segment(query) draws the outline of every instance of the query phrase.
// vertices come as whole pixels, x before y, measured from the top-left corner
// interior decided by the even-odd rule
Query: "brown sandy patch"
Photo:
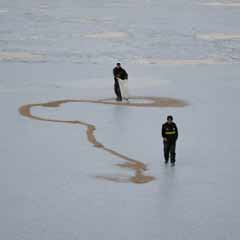
[[[35,107],[50,107],[55,108],[67,103],[89,103],[111,105],[116,105],[130,107],[183,107],[187,105],[187,102],[177,99],[168,98],[152,97],[133,97],[130,99],[130,103],[110,102],[108,101],[114,101],[114,99],[92,100],[62,100],[43,103],[29,104],[20,107],[19,112],[22,116],[36,120],[58,123],[71,124],[78,124],[86,127],[86,133],[88,141],[95,147],[103,150],[107,152],[112,155],[122,159],[128,162],[118,164],[119,167],[131,169],[135,171],[135,175],[132,177],[124,177],[124,178],[117,176],[98,176],[98,178],[119,182],[145,183],[152,181],[155,177],[143,175],[147,168],[146,164],[145,164],[140,161],[131,158],[116,151],[106,147],[100,142],[95,138],[94,131],[96,130],[96,126],[92,125],[92,124],[77,120],[69,121],[66,120],[52,119],[32,115],[31,109]],[[148,100],[147,102],[131,103],[131,99]]]
[[[131,182],[137,184],[141,184],[150,182],[154,180],[155,178],[153,176],[149,176],[143,175],[141,170],[137,170],[135,173],[135,176],[130,177],[127,175],[116,175],[112,176],[110,175],[100,176],[96,176],[97,179],[105,180],[110,181],[121,183],[127,183]]]
[[[97,179],[105,180],[119,183],[129,183],[130,181],[130,177],[127,175],[113,175],[115,176],[110,175],[107,175],[103,176],[96,176]]]

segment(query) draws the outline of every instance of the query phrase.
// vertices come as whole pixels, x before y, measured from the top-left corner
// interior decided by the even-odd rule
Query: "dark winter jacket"
[[[162,125],[162,137],[167,139],[168,142],[175,142],[177,140],[178,136],[178,130],[176,124],[173,122],[169,123],[167,122]]]
[[[117,77],[124,80],[124,79],[128,79],[128,74],[124,69],[120,67],[120,68],[115,67],[113,70],[113,73],[115,81],[116,81],[116,79]]]

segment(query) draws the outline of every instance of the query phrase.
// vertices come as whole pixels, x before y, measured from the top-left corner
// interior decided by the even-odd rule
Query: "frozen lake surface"
[[[240,211],[239,207],[240,195],[238,189],[240,164],[238,155],[239,151],[240,119],[239,107],[240,73],[239,69],[240,59],[240,1],[234,0],[172,0],[168,1],[146,0],[103,0],[42,1],[24,0],[11,1],[1,0],[0,5],[0,104],[1,110],[0,143],[0,238],[6,240],[75,240],[79,239],[120,240],[124,239],[139,240],[234,240],[239,238]],[[161,125],[170,113],[179,127],[176,167],[164,165],[161,132]],[[129,73],[130,104],[114,104],[112,68],[118,60]],[[135,183],[139,173],[149,177],[143,184]],[[25,114],[21,107],[31,105],[32,118]]]

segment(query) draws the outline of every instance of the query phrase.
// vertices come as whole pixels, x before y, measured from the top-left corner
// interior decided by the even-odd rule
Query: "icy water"
[[[17,0],[12,1],[0,0],[0,105],[1,113],[0,138],[0,240],[120,240],[124,239],[139,240],[236,240],[240,235],[239,153],[240,117],[239,109],[240,71],[240,0],[234,0],[92,0],[61,0],[57,1]],[[161,125],[169,114],[173,115],[179,129],[176,166],[165,165],[163,159]],[[121,105],[114,103],[112,69],[119,60],[129,73],[130,108],[128,102]],[[172,105],[160,104],[163,99],[177,99],[186,102],[187,106]],[[154,99],[161,99],[156,109]],[[142,182],[142,172],[149,178]]]

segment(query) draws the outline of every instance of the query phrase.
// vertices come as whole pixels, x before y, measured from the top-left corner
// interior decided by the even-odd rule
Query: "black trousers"
[[[122,98],[119,84],[117,79],[115,79],[114,88],[115,93],[116,95],[119,100],[122,100]]]
[[[169,155],[170,157],[171,163],[175,163],[176,159],[175,160],[176,152],[175,154],[176,146],[176,141],[168,142],[170,141],[164,141],[164,154],[165,162],[168,162],[169,160]]]

